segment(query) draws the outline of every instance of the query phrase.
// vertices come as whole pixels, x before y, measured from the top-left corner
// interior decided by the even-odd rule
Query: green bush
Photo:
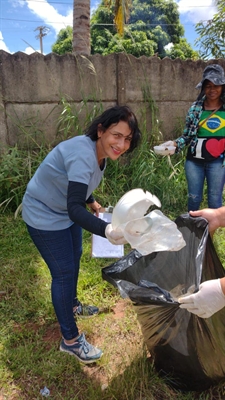
[[[183,165],[184,160],[182,156],[174,156],[172,158],[156,156],[148,142],[146,133],[144,131],[141,146],[129,155],[125,155],[117,161],[108,160],[106,171],[100,185],[95,193],[96,199],[104,205],[109,204],[114,205],[125,192],[135,188],[141,188],[149,191],[160,199],[162,204],[162,209],[166,212],[172,211],[183,212],[186,208],[186,184]],[[20,204],[28,182],[41,162],[49,151],[49,147],[41,145],[37,150],[27,151],[16,146],[3,153],[0,159],[0,204],[4,212],[7,208],[14,212]]]

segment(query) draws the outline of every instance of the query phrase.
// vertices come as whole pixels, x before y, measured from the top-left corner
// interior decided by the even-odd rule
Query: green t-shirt
[[[199,123],[200,126],[198,130],[198,142],[194,154],[191,154],[190,148],[188,150],[187,159],[197,159],[205,161],[212,161],[220,157],[224,158],[225,144],[225,112],[223,109],[216,111],[213,115],[211,110],[203,111]],[[211,114],[212,114],[208,120],[207,117]]]

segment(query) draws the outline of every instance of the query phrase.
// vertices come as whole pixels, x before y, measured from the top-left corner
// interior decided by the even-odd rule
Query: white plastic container
[[[131,247],[137,249],[142,255],[146,255],[156,251],[178,251],[186,244],[181,233],[177,228],[176,224],[168,218],[159,210],[152,211],[147,214],[148,209],[153,205],[161,208],[161,203],[159,199],[148,191],[144,192],[143,190],[138,188],[128,192],[123,196],[121,198],[113,209],[112,218],[112,227],[116,230],[120,230]]]
[[[176,147],[174,146],[162,146],[158,145],[160,146],[154,146],[153,148],[155,153],[159,155],[173,155],[175,153]]]
[[[112,217],[112,224],[113,230],[120,226],[130,221],[138,218],[142,218],[146,213],[151,205],[156,205],[157,207],[161,207],[161,203],[159,199],[154,195],[147,191],[145,193],[142,189],[138,188],[132,190],[128,192],[123,196],[121,198],[116,205],[113,210]]]

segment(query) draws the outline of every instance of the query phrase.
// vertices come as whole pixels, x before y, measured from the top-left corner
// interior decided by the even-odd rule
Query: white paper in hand
[[[124,245],[114,245],[106,238],[93,234],[92,237],[92,249],[91,253],[92,257],[97,258],[120,258],[124,256]],[[99,218],[103,219],[105,221],[110,223],[112,219],[112,213],[99,213]]]

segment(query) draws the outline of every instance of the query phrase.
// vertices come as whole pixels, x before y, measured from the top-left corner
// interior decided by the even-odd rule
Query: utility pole
[[[39,31],[39,33],[36,37],[36,39],[40,39],[40,49],[42,55],[43,53],[43,43],[42,38],[47,35],[47,34],[49,30],[50,29],[44,26],[40,26],[38,27],[33,31]]]

